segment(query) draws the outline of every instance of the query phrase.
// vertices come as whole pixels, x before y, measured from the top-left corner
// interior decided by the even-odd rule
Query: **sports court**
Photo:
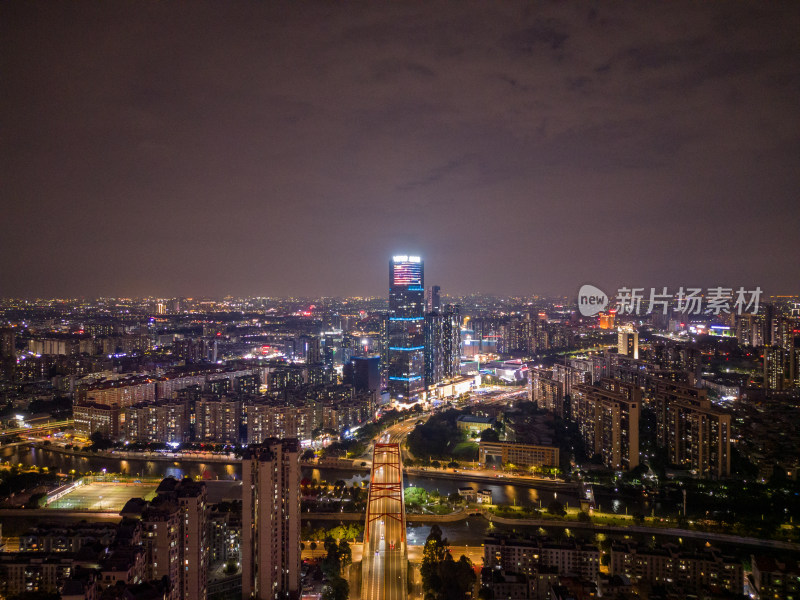
[[[94,482],[79,486],[62,497],[47,506],[51,509],[60,509],[85,510],[103,512],[115,512],[121,510],[127,501],[132,498],[139,497],[149,500],[154,497],[158,483],[128,483]]]

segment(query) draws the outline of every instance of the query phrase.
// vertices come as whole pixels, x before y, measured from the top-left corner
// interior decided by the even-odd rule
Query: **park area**
[[[117,512],[121,510],[129,499],[138,497],[149,500],[154,497],[158,483],[132,483],[110,482],[91,482],[84,485],[79,485],[58,499],[49,504],[47,508],[51,509],[96,511],[101,512]]]

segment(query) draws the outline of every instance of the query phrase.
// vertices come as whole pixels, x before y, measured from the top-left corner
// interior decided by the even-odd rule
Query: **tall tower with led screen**
[[[400,403],[413,403],[418,401],[425,387],[424,374],[424,317],[425,303],[424,280],[424,266],[420,256],[393,256],[390,265],[390,281],[388,327],[388,387],[391,400]]]

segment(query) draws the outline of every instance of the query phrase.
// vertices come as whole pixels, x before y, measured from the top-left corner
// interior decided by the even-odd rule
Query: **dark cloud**
[[[159,294],[385,294],[387,256],[399,251],[425,254],[428,279],[450,292],[567,293],[584,281],[664,285],[689,281],[711,285],[755,282],[773,291],[800,292],[797,191],[800,187],[800,37],[800,8],[794,3],[639,3],[606,5],[503,3],[68,3],[8,2],[0,5],[0,178],[1,182],[0,295]]]

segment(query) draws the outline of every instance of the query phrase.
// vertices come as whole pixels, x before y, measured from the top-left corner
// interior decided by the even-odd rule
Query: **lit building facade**
[[[479,462],[482,467],[488,464],[510,464],[526,467],[540,467],[544,466],[553,467],[558,466],[560,461],[559,448],[555,446],[529,444],[510,442],[495,442],[479,441]]]
[[[731,416],[712,405],[706,390],[665,380],[654,380],[649,391],[651,408],[656,412],[657,432],[657,444],[667,448],[670,462],[694,470],[702,477],[720,478],[729,476],[731,472]]]
[[[425,351],[424,318],[425,302],[424,279],[424,264],[419,256],[393,256],[390,265],[389,311],[387,326],[387,378],[389,394],[392,401],[405,404],[419,401],[425,388]]]
[[[160,579],[165,576],[169,578],[170,586],[168,600],[204,600],[207,596],[207,577],[209,561],[207,534],[208,507],[205,483],[186,478],[180,481],[166,477],[157,488],[157,495],[150,503],[145,503],[140,515],[142,523],[142,538],[146,550],[148,579]]]
[[[460,375],[461,339],[459,307],[448,305],[445,311],[428,313],[425,317],[424,346],[425,368],[425,378],[426,386],[430,388],[443,381],[452,379]]]
[[[771,391],[781,391],[785,389],[785,379],[787,359],[790,353],[776,345],[777,346],[763,348],[763,368],[764,388]]]
[[[74,426],[76,434],[80,437],[90,438],[92,434],[98,432],[106,438],[114,440],[118,438],[119,434],[119,416],[120,412],[118,407],[90,402],[84,403],[76,403],[73,408]]]
[[[630,325],[623,325],[618,328],[618,354],[628,356],[638,360],[638,333],[634,327]]]
[[[278,600],[300,597],[300,551],[300,445],[297,439],[276,439],[272,438],[261,444],[249,446],[243,455],[242,556],[242,597],[263,600]]]
[[[607,468],[629,470],[639,466],[639,418],[641,407],[641,392],[636,386],[611,379],[602,379],[599,387],[583,384],[572,386],[571,403],[571,413],[582,435],[588,456],[599,454]]]

